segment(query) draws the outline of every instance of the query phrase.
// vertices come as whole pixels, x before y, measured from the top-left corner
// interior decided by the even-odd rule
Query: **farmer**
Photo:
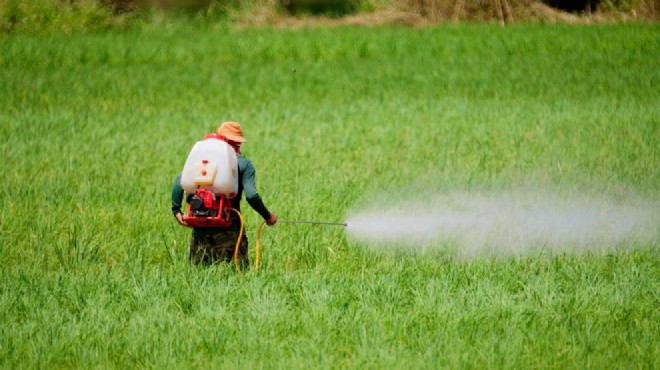
[[[190,249],[189,260],[196,264],[203,263],[208,265],[220,261],[230,262],[233,258],[235,247],[239,236],[241,223],[240,219],[234,213],[230,227],[225,228],[213,227],[193,228]],[[227,141],[235,150],[238,155],[238,191],[232,206],[240,212],[240,202],[243,192],[249,205],[260,214],[270,227],[277,222],[277,216],[269,211],[257,192],[255,182],[255,168],[252,162],[240,154],[240,147],[245,141],[240,124],[236,122],[223,122],[217,130],[215,134],[226,137]],[[187,226],[181,209],[184,192],[180,182],[181,174],[176,177],[173,187],[171,196],[172,208],[172,213],[180,225]],[[239,261],[243,267],[247,267],[249,263],[248,256],[248,241],[244,232],[239,247]]]

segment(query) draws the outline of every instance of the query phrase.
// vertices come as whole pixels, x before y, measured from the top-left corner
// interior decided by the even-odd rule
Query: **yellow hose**
[[[241,225],[239,234],[235,248],[234,254],[233,258],[235,267],[237,272],[240,272],[240,269],[238,259],[239,247],[242,240],[242,238],[244,231],[244,220],[242,214],[237,210],[231,207],[231,211],[234,211],[238,216],[241,222]]]
[[[256,244],[256,252],[255,267],[255,271],[257,271],[259,267],[260,255],[260,240],[261,234],[263,227],[266,223],[266,221],[263,221],[259,227],[258,230]]]

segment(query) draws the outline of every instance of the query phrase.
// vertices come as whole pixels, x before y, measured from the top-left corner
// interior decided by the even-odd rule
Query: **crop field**
[[[656,24],[584,25],[446,25],[424,29],[384,28],[235,29],[179,23],[169,26],[97,33],[0,35],[0,124],[2,163],[0,195],[0,368],[117,368],[434,369],[441,368],[660,369],[660,233],[657,221],[660,199],[660,29]],[[282,219],[343,222],[363,210],[389,210],[442,194],[516,193],[519,188],[609,199],[616,204],[643,204],[652,219],[645,239],[625,238],[599,248],[538,249],[507,255],[461,256],[463,244],[450,239],[372,243],[351,237],[351,227],[281,224],[263,230],[260,269],[236,273],[229,264],[201,268],[187,263],[190,231],[177,225],[170,211],[170,189],[193,143],[228,119],[241,122],[247,139],[242,152],[256,164],[258,189],[266,205]],[[242,201],[252,262],[261,217]],[[407,213],[402,219],[422,222],[425,215]],[[392,229],[397,220],[385,219],[381,227]]]

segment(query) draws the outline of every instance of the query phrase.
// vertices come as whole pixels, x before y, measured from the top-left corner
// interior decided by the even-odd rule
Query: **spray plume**
[[[535,250],[561,251],[572,250],[609,250],[623,246],[656,246],[660,235],[658,202],[650,202],[638,198],[615,201],[611,199],[577,195],[563,197],[551,192],[534,191],[504,193],[500,192],[479,193],[455,192],[426,197],[426,202],[401,202],[387,208],[369,207],[365,211],[354,212],[347,220],[349,236],[354,240],[374,246],[393,246],[419,248],[427,248],[434,245],[454,245],[459,256],[468,257],[483,254],[504,256],[521,254]]]

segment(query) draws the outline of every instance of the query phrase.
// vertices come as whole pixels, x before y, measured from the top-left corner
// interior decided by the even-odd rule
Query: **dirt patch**
[[[387,9],[366,13],[357,14],[340,17],[310,16],[292,16],[280,13],[273,9],[264,7],[256,10],[253,14],[249,14],[241,18],[238,23],[239,27],[247,28],[254,27],[269,27],[293,29],[315,27],[352,26],[366,27],[387,26],[395,26],[420,27],[431,24],[429,21],[419,14],[393,9]]]
[[[262,5],[242,14],[236,21],[239,28],[268,27],[293,29],[315,27],[353,26],[362,27],[396,26],[413,27],[426,27],[449,22],[488,22],[504,24],[520,21],[551,23],[578,23],[585,24],[632,21],[637,20],[636,14],[610,13],[589,13],[577,15],[554,8],[535,0],[513,2],[504,0],[484,0],[480,1],[458,0],[448,5],[440,6],[433,2],[421,0],[403,0],[391,3],[382,9],[339,17],[333,17],[314,15],[291,15],[277,6],[276,1],[270,0],[267,5]]]

